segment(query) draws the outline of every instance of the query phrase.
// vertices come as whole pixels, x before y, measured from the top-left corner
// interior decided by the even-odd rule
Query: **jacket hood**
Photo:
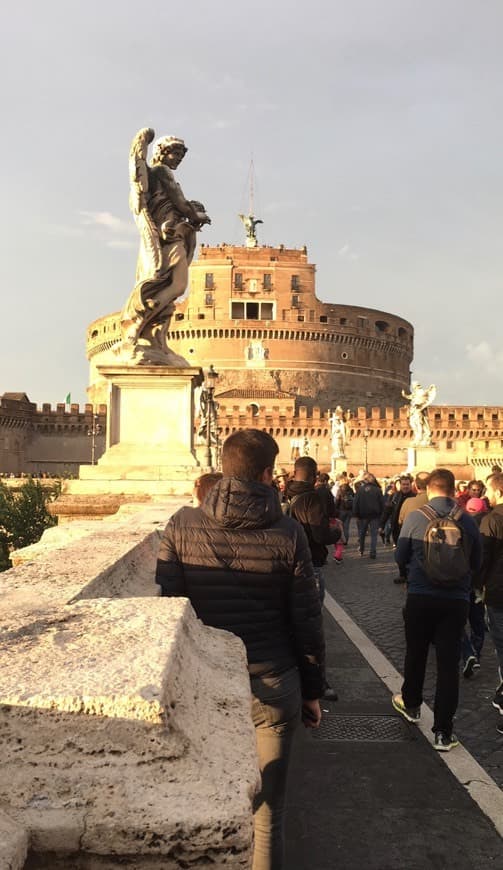
[[[427,502],[435,510],[442,516],[447,515],[451,510],[457,506],[456,500],[446,496],[435,496]]]
[[[210,490],[201,506],[202,511],[218,525],[228,528],[237,528],[256,529],[269,527],[279,520],[283,515],[277,491],[274,487],[255,481],[248,481],[230,477],[224,477]]]
[[[314,484],[305,481],[297,480],[292,479],[288,481],[285,490],[285,494],[287,498],[291,498],[298,495],[308,492],[313,492],[315,489]]]

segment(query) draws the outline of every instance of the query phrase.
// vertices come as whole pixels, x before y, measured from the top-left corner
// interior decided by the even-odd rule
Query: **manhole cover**
[[[401,741],[414,739],[412,728],[402,720],[392,715],[329,715],[325,714],[318,729],[313,729],[311,733],[315,739],[338,741]]]

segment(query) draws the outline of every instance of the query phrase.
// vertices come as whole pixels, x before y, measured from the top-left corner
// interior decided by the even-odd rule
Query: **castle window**
[[[454,421],[455,419],[455,414],[451,412],[451,413],[448,414],[448,417],[449,421]]]
[[[251,412],[254,417],[259,415],[259,405],[255,403],[251,403],[248,407],[248,408]]]
[[[300,322],[304,322],[304,315],[298,315],[297,320]]]
[[[321,315],[319,319],[320,321],[320,323],[327,323],[328,321],[328,317],[325,315]]]
[[[269,273],[265,273],[263,276],[263,289],[267,290],[271,290],[272,288],[272,275]]]
[[[235,273],[234,278],[234,288],[238,290],[242,290],[243,288],[243,277],[242,273]]]
[[[203,320],[201,319],[205,319],[205,314],[203,313],[198,313],[197,318]]]
[[[184,319],[184,314],[182,313],[176,313],[175,318],[176,321],[180,321]]]
[[[293,295],[292,298],[292,303],[291,303],[293,308],[298,308],[300,303],[299,296],[297,295]]]
[[[484,417],[483,413],[478,413],[477,416],[477,421],[479,422],[483,422],[484,418]]]
[[[367,325],[367,318],[362,317],[358,317],[357,320],[357,324],[358,328],[365,328]]]
[[[341,353],[341,358],[344,360],[348,359],[348,353],[344,351],[344,352]]]
[[[205,295],[205,305],[208,306],[213,306],[213,294],[209,292],[208,291]]]
[[[231,318],[235,320],[238,319],[244,319],[245,315],[245,307],[243,302],[231,302]]]
[[[399,326],[398,333],[399,338],[406,339],[407,337],[407,330],[404,328]]]
[[[274,303],[270,302],[254,301],[248,301],[244,302],[231,300],[231,319],[264,320],[274,320]]]
[[[376,331],[382,333],[387,333],[389,329],[389,324],[384,321],[380,320],[375,322]]]
[[[299,276],[297,275],[292,275],[291,278],[291,290],[296,291],[300,289],[300,285]]]
[[[214,274],[212,273],[206,273],[205,276],[205,288],[206,290],[210,290],[214,288]]]
[[[446,449],[451,450],[453,449],[453,442],[449,440],[446,443]]]
[[[342,326],[346,326],[347,324],[347,318],[343,317],[341,317],[340,320],[340,325]]]

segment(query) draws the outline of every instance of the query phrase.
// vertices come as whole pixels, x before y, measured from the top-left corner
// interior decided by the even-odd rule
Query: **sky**
[[[317,264],[317,296],[324,301],[374,307],[409,319],[415,327],[414,380],[437,384],[437,404],[503,404],[503,349],[501,331],[503,267],[502,222],[503,184],[503,4],[496,0],[313,0],[309,4],[283,0],[192,0],[188,3],[118,0],[27,0],[4,11],[0,44],[3,120],[1,151],[3,207],[0,211],[2,329],[0,347],[0,393],[25,391],[33,402],[85,401],[88,372],[84,341],[89,322],[121,308],[133,287],[138,234],[128,207],[128,155],[131,138],[143,126],[184,138],[190,150],[176,174],[187,197],[203,201],[213,221],[198,237],[204,244],[243,243],[238,213],[248,208],[247,186],[251,158],[256,172],[255,213],[265,221],[259,228],[260,243],[308,248],[310,261]]]

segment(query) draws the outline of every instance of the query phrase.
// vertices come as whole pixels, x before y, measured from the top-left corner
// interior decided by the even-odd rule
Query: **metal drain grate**
[[[403,741],[415,739],[412,729],[401,719],[392,715],[330,715],[324,714],[319,729],[314,729],[310,732],[315,739],[329,741]]]

